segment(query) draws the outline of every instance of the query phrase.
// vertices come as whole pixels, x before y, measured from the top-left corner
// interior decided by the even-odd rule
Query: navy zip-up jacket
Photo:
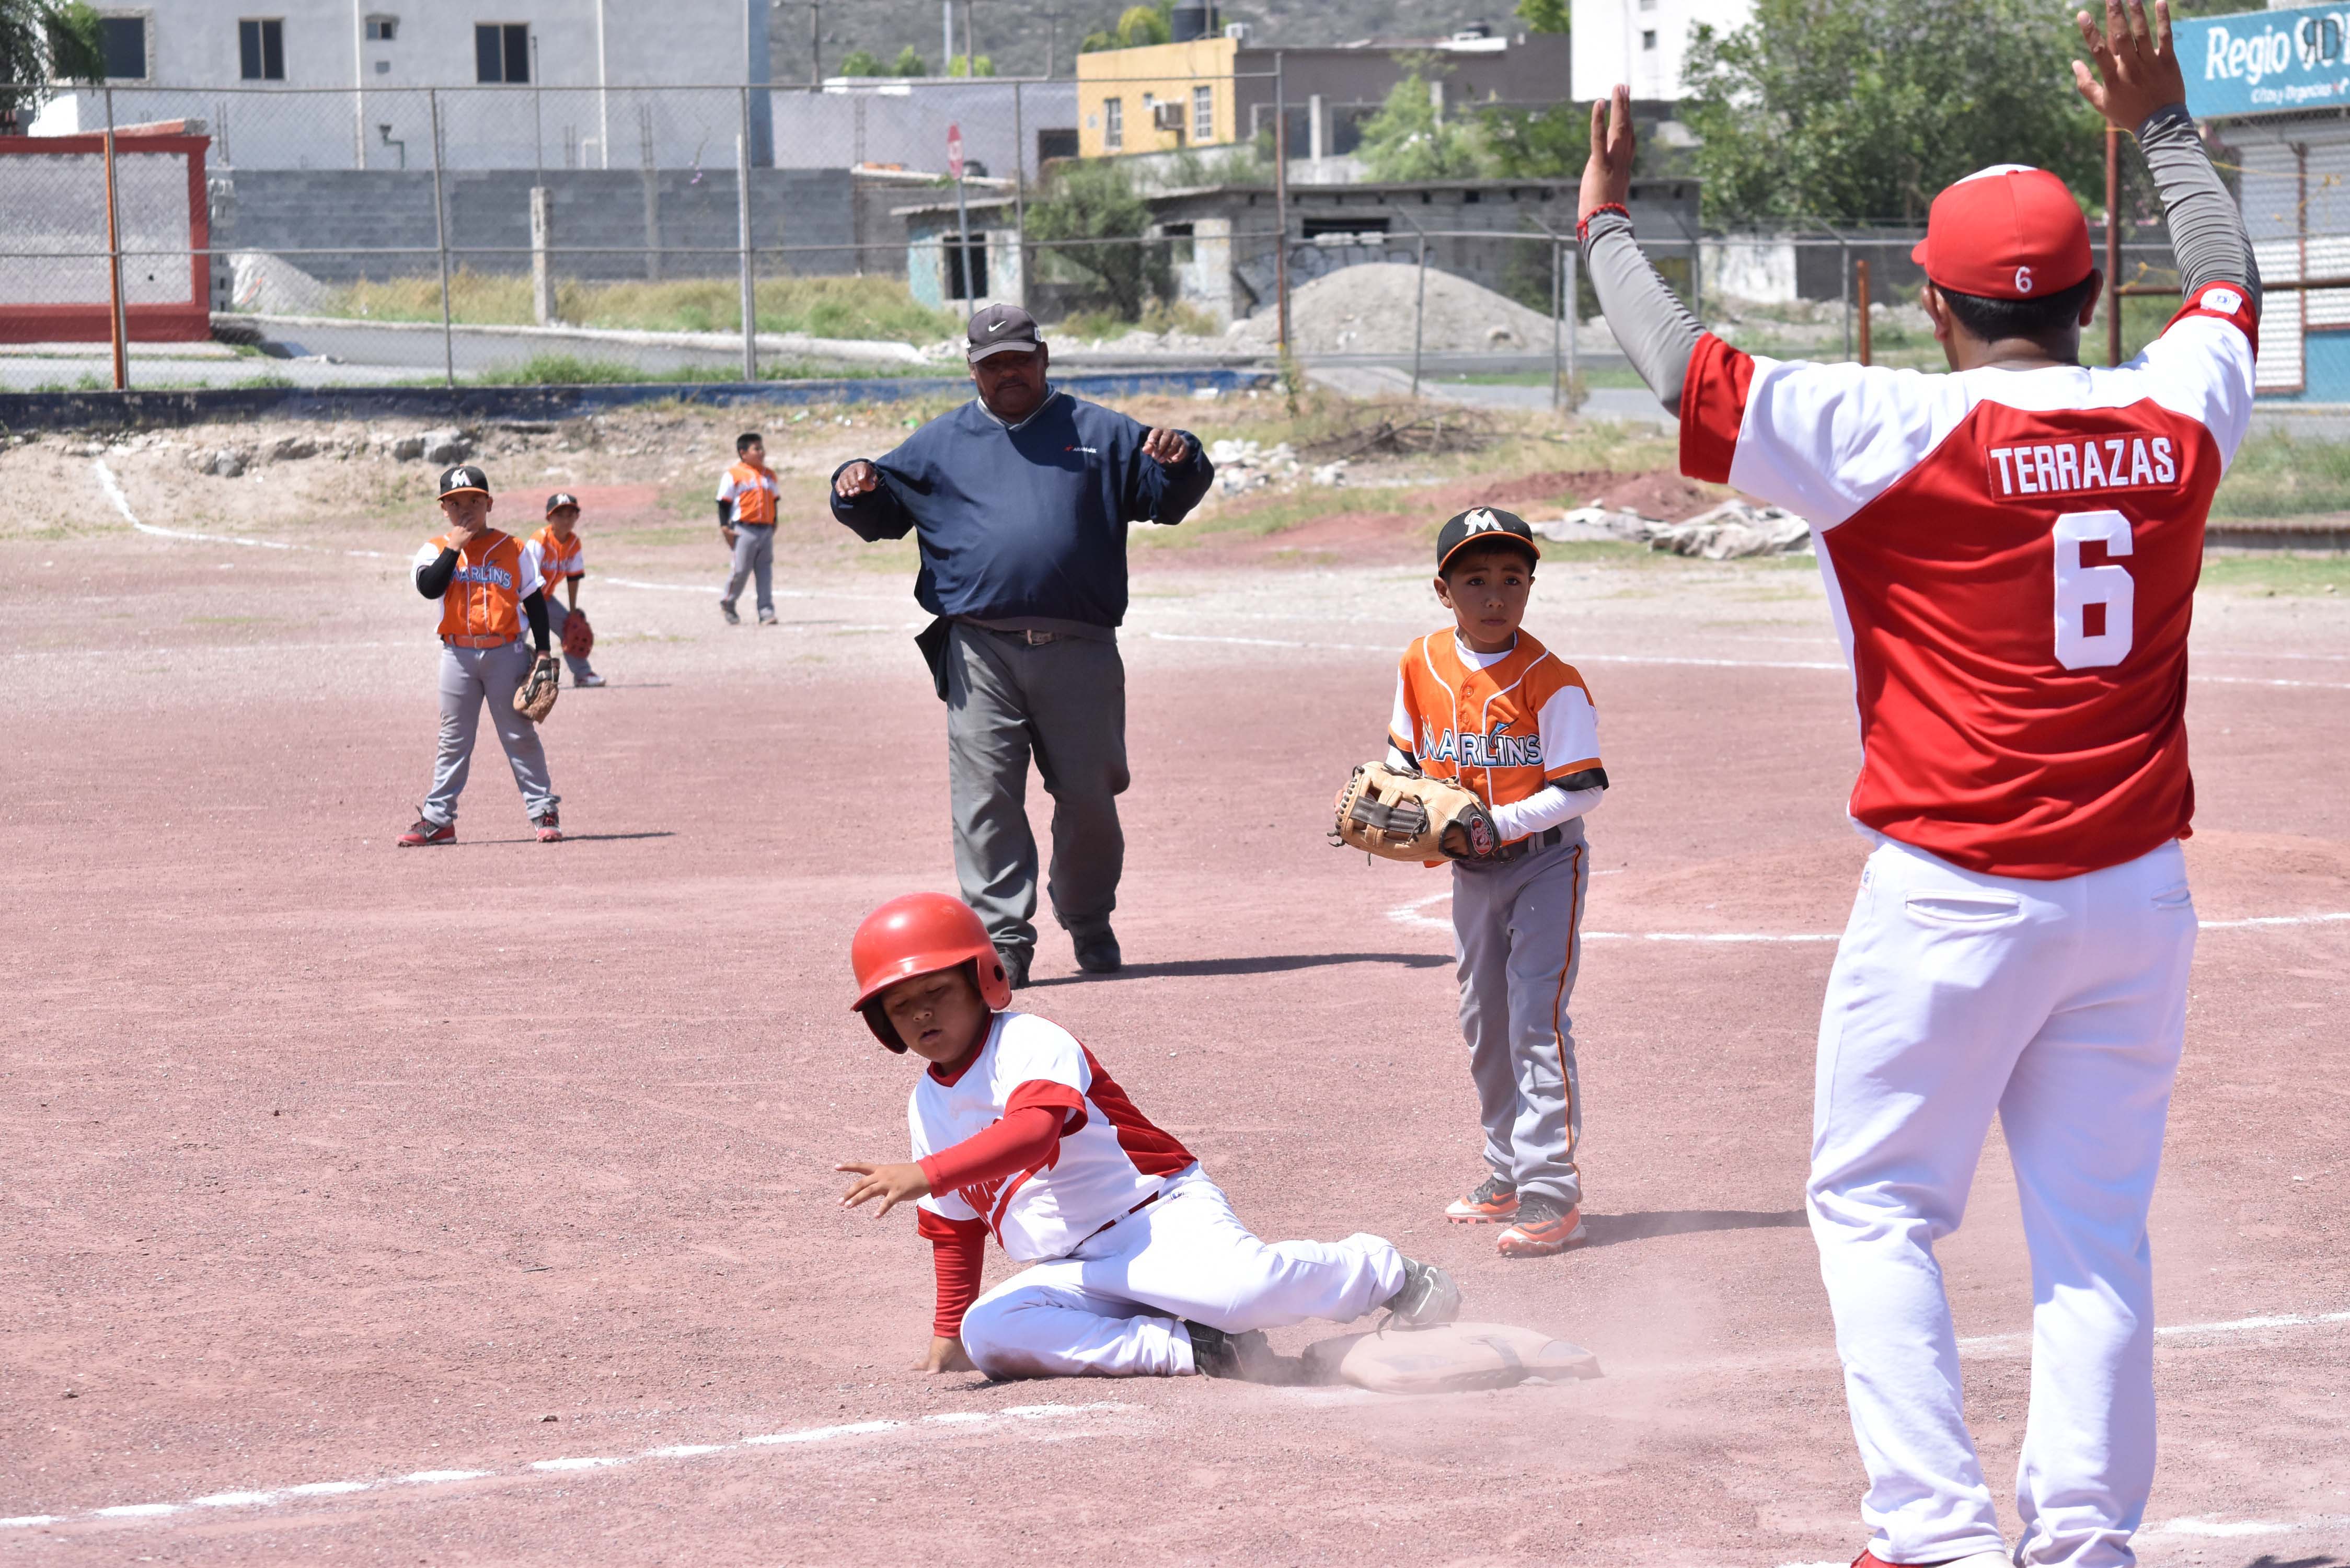
[[[916,531],[921,560],[915,590],[918,602],[934,615],[987,621],[1039,618],[1116,628],[1128,609],[1127,523],[1179,524],[1206,493],[1215,472],[1195,435],[1182,431],[1188,457],[1169,468],[1142,452],[1147,427],[1122,413],[1055,389],[1028,419],[1008,427],[974,400],[928,422],[876,463],[882,482],[873,492],[850,499],[831,493],[835,515],[866,541],[894,539]]]

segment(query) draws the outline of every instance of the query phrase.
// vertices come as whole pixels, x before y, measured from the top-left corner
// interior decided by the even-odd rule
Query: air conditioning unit
[[[1223,34],[1225,37],[1245,45],[1249,35],[1249,25],[1243,22],[1231,22],[1224,26]]]
[[[1165,132],[1180,132],[1185,127],[1183,106],[1179,102],[1166,102],[1151,105],[1152,124],[1155,130]]]

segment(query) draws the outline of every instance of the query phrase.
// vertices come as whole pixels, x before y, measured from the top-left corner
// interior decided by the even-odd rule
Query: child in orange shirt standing
[[[766,463],[763,435],[746,431],[737,438],[738,461],[722,478],[716,496],[719,529],[732,555],[732,566],[719,607],[728,625],[739,624],[736,602],[746,582],[754,579],[758,621],[763,627],[777,623],[772,591],[774,541],[777,514],[777,481]]]
[[[1522,628],[1539,553],[1527,523],[1509,512],[1480,508],[1452,517],[1440,533],[1434,592],[1456,623],[1413,641],[1401,659],[1388,737],[1388,766],[1449,781],[1477,794],[1490,810],[1501,847],[1490,857],[1452,862],[1452,905],[1461,1023],[1481,1106],[1488,1178],[1445,1211],[1452,1221],[1502,1224],[1496,1250],[1510,1257],[1553,1255],[1584,1241],[1576,1152],[1581,1118],[1569,1002],[1580,963],[1579,929],[1590,867],[1582,818],[1600,802],[1608,782],[1599,756],[1596,712],[1581,675]]]

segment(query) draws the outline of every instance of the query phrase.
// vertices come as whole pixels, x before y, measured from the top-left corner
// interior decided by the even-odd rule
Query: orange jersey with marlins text
[[[743,462],[731,466],[721,482],[716,498],[733,504],[733,520],[740,524],[772,525],[776,522],[776,478],[771,470]]]
[[[439,634],[446,639],[515,640],[523,634],[522,600],[541,590],[546,570],[536,544],[525,544],[494,528],[476,537],[461,551],[459,563],[443,595]],[[411,567],[418,574],[433,564],[449,545],[445,535],[431,538],[418,552]]]
[[[583,544],[576,530],[568,541],[559,539],[551,524],[543,528],[531,541],[538,551],[545,568],[544,585],[550,588],[564,580],[583,577],[585,574]]]
[[[1415,639],[1401,659],[1388,742],[1427,776],[1454,781],[1493,805],[1524,801],[1553,784],[1575,791],[1603,782],[1579,776],[1601,771],[1596,711],[1582,677],[1523,629],[1509,651],[1483,656],[1464,649],[1451,628]]]

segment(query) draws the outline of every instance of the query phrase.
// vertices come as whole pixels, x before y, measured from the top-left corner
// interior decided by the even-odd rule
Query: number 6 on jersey
[[[2131,556],[2134,545],[2130,521],[2117,510],[2097,510],[2063,514],[2055,519],[2053,533],[2054,576],[2054,649],[2057,661],[2068,670],[2117,666],[2131,652],[2136,586],[2126,566],[2115,563],[2091,566],[2083,565],[2083,545],[2100,543],[2109,557]]]

